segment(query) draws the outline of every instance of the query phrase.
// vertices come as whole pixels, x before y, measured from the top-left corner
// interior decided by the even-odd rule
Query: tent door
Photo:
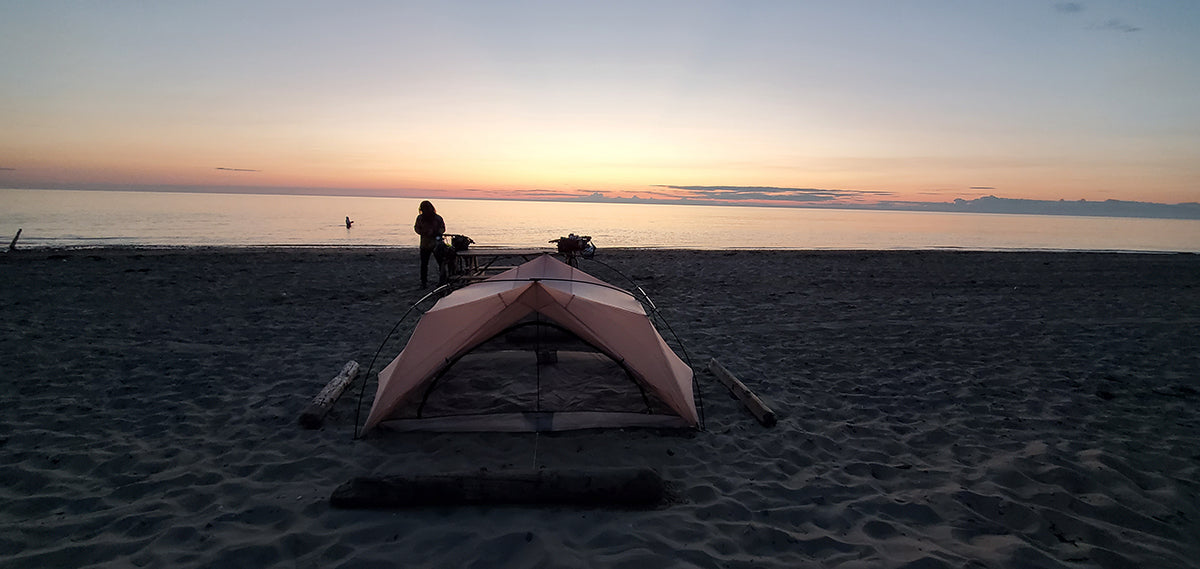
[[[507,328],[480,344],[482,346],[500,337],[519,332],[530,326],[535,327],[533,351],[536,355],[536,367],[550,363],[556,363],[557,357],[553,339],[544,338],[544,327],[552,329],[563,334],[557,338],[568,338],[572,341],[582,343],[598,353],[604,354],[624,371],[626,377],[638,390],[647,414],[653,413],[652,404],[644,386],[636,380],[623,358],[616,358],[610,353],[579,337],[569,330],[552,321],[542,320],[540,314],[535,313],[536,319],[519,322]],[[467,352],[447,361],[428,385],[423,394],[416,413],[418,419],[424,418],[424,411],[429,398],[439,387],[444,377],[456,363],[469,353]],[[540,369],[539,369],[535,402],[535,412],[541,412],[541,400]]]

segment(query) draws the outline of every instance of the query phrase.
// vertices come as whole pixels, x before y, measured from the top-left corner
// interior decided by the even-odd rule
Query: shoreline
[[[1169,255],[1200,255],[1200,251],[1113,249],[1007,248],[978,248],[956,247],[876,249],[832,248],[797,248],[779,247],[768,249],[745,247],[711,248],[655,247],[613,247],[598,249],[597,254],[602,256],[606,253],[659,252],[683,252],[722,253],[726,252],[847,253],[910,253],[914,252],[947,253],[1039,253]],[[301,245],[287,244],[263,245],[107,245],[85,246],[19,246],[15,249],[0,252],[0,256],[43,253],[98,252],[120,253],[125,252],[222,252],[226,253],[284,251],[417,251],[417,245],[367,245],[321,244]],[[516,247],[476,245],[471,250],[542,249],[549,253],[555,253],[554,247]]]
[[[353,441],[358,393],[369,408],[376,371],[400,350],[416,318],[404,321],[369,373],[364,369],[397,319],[418,297],[415,248],[219,248],[197,249],[22,250],[0,257],[0,348],[6,356],[0,390],[0,566],[345,567],[402,563],[420,566],[963,567],[1191,567],[1200,551],[1200,320],[1200,258],[1194,254],[942,251],[601,249],[596,257],[621,273],[584,260],[579,268],[620,287],[634,280],[650,295],[696,366],[707,430],[669,434],[638,429],[541,434],[377,434]],[[354,476],[601,467],[652,468],[672,485],[678,501],[653,510],[477,507],[379,511],[337,511],[327,503],[332,490]],[[299,413],[349,359],[364,367],[319,431],[297,426]],[[777,426],[765,429],[702,367],[714,356],[779,414]]]

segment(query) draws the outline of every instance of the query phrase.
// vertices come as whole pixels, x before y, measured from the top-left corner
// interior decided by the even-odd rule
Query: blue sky
[[[1184,1],[1107,2],[980,2],[920,1],[777,2],[0,2],[0,169],[0,185],[19,187],[250,186],[355,189],[382,194],[503,195],[629,195],[707,187],[813,188],[835,191],[847,201],[897,200],[940,201],[990,194],[1029,199],[1121,199],[1173,203],[1200,199],[1200,3]]]

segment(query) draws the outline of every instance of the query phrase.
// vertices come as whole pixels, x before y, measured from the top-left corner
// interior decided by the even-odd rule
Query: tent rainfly
[[[552,431],[602,427],[696,427],[699,422],[692,389],[693,371],[669,348],[633,295],[546,255],[504,272],[446,295],[422,316],[403,351],[378,376],[377,393],[365,425],[366,432],[381,424],[398,430],[462,431]]]

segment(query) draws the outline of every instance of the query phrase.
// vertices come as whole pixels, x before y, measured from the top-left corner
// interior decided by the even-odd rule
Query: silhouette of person
[[[347,229],[350,229],[353,222],[348,216],[345,219],[345,225]]]
[[[427,281],[429,260],[438,244],[442,242],[442,236],[445,232],[445,224],[443,218],[439,215],[431,202],[426,200],[421,202],[419,206],[419,213],[414,224],[414,230],[420,237],[420,278],[422,287],[428,286]],[[438,258],[439,274],[444,274],[442,261]]]

